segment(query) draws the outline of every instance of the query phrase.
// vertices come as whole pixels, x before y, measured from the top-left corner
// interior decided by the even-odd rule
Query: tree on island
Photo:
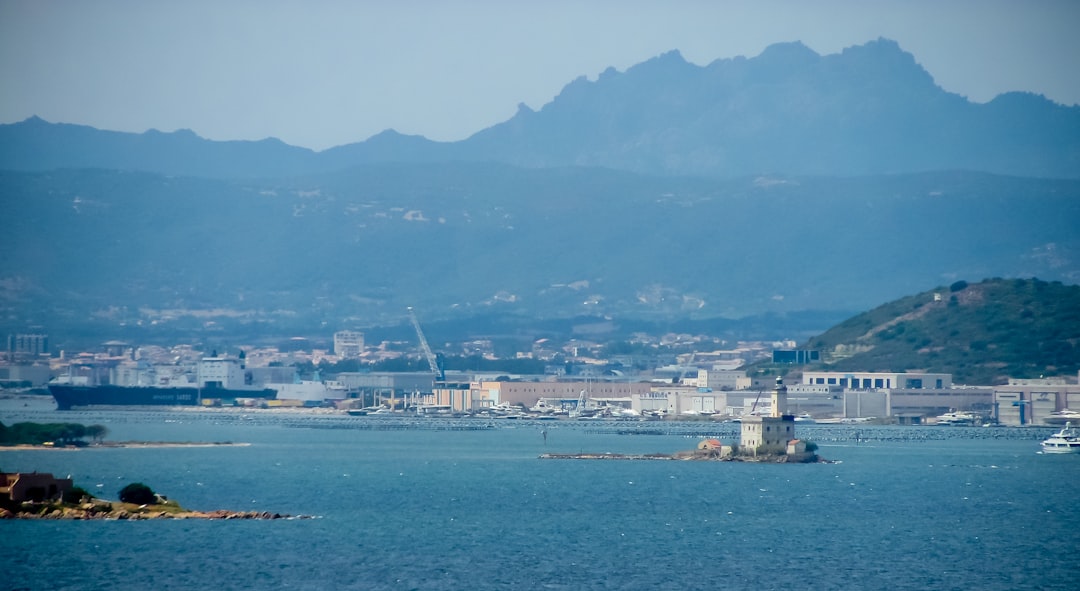
[[[81,440],[86,434],[86,426],[78,423],[63,423],[59,432],[58,442],[62,445],[77,445],[81,443],[85,445]]]
[[[41,423],[23,422],[7,426],[0,423],[0,445],[18,445],[22,444],[41,445],[49,443],[64,446],[70,445],[79,446],[86,445],[82,438],[89,436],[100,438],[107,432],[106,428],[100,425],[88,426],[76,423]]]
[[[100,443],[108,433],[108,429],[104,426],[95,424],[96,425],[90,425],[86,427],[85,436],[92,438],[95,442]]]
[[[151,488],[145,484],[136,482],[126,485],[119,493],[119,498],[120,502],[142,505],[156,504],[157,500],[157,496]]]

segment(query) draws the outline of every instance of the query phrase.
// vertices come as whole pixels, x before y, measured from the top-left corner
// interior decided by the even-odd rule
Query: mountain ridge
[[[511,118],[456,142],[436,142],[387,130],[365,140],[315,152],[270,138],[257,141],[212,142],[186,131],[127,134],[68,124],[45,124],[39,117],[0,126],[0,169],[17,170],[93,167],[223,178],[282,177],[329,172],[357,165],[385,162],[490,161],[529,167],[598,166],[639,173],[706,176],[726,178],[774,173],[833,176],[903,173],[956,169],[1048,178],[1080,177],[1080,106],[1063,106],[1031,93],[1005,93],[982,105],[941,89],[926,70],[894,41],[880,39],[821,56],[798,41],[771,45],[756,57],[721,58],[701,67],[686,61],[675,49],[620,71],[608,67],[594,81],[583,76],[569,82],[554,99],[535,111],[521,105]]]

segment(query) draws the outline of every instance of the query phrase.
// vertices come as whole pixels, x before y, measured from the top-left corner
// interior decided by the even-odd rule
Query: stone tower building
[[[782,378],[778,377],[772,395],[772,408],[769,416],[743,416],[741,424],[740,448],[742,453],[756,455],[760,453],[782,453],[786,451],[788,442],[795,439],[794,419],[793,415],[787,414],[787,387],[782,383]]]

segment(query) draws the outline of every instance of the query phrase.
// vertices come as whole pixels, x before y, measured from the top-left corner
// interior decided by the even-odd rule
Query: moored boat
[[[140,362],[107,366],[107,372],[89,365],[89,375],[71,375],[59,377],[47,385],[57,404],[58,410],[89,406],[195,406],[205,404],[235,403],[240,400],[271,400],[279,398],[279,389],[252,384],[243,357],[220,357],[215,355],[202,358],[195,366],[157,366]]]
[[[936,417],[936,424],[944,426],[971,426],[976,424],[980,418],[977,414],[970,412],[959,412],[953,411],[942,414]]]
[[[1052,435],[1041,443],[1043,453],[1080,453],[1080,429],[1073,427],[1071,422],[1066,424],[1060,431]]]
[[[1068,409],[1061,410],[1052,412],[1042,420],[1044,423],[1052,425],[1063,425],[1069,423],[1080,424],[1080,411]]]

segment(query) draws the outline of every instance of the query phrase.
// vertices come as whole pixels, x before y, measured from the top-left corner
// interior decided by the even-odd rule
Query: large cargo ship
[[[58,410],[67,410],[76,407],[104,405],[108,406],[123,405],[194,406],[202,404],[202,400],[234,400],[240,398],[275,399],[278,391],[271,389],[248,389],[184,386],[171,387],[100,385],[91,386],[64,384],[50,384],[48,387],[56,402]]]
[[[195,366],[155,366],[144,363],[112,363],[96,367],[92,364],[83,364],[87,375],[71,375],[54,380],[48,387],[56,402],[59,410],[98,405],[113,406],[121,405],[194,406],[210,400],[226,403],[241,399],[276,399],[278,390],[253,384],[242,358],[219,357],[215,355],[201,359]]]

